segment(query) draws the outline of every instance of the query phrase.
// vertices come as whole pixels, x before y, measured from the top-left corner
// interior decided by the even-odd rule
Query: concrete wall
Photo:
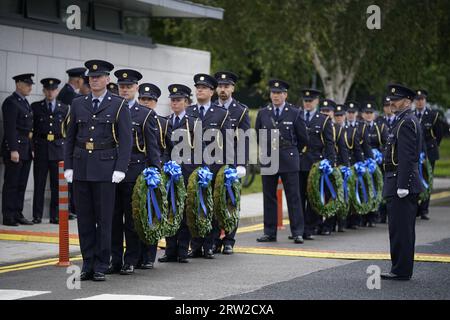
[[[1,102],[16,89],[12,76],[23,73],[34,73],[35,84],[31,95],[28,99],[30,103],[42,99],[42,87],[40,80],[46,77],[56,77],[65,82],[67,77],[65,70],[74,67],[84,66],[84,61],[91,59],[101,59],[109,61],[115,65],[116,70],[122,68],[132,68],[140,71],[144,77],[142,82],[150,82],[160,86],[162,93],[157,110],[160,114],[165,115],[169,114],[167,86],[171,83],[178,83],[185,84],[193,88],[193,74],[198,73],[210,73],[210,52],[160,45],[155,48],[148,48],[89,39],[76,36],[71,36],[22,28],[0,25],[0,98]],[[32,173],[31,171],[26,196],[25,215],[31,218],[31,204],[33,185]],[[0,192],[3,184],[3,160],[0,160]],[[0,140],[3,140],[3,123],[0,121]],[[112,81],[116,82],[116,78],[112,75]],[[44,216],[48,216],[47,209]],[[2,116],[0,112],[0,120],[2,120]]]

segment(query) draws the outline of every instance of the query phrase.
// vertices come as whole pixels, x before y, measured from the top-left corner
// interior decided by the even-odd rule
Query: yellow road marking
[[[257,247],[234,247],[234,253],[255,254],[285,256],[298,257],[313,258],[334,259],[357,260],[390,260],[390,253],[374,253],[344,252],[324,251],[302,250],[297,249]],[[415,256],[415,261],[428,262],[435,262],[450,263],[450,255],[431,254],[417,253]]]
[[[450,191],[445,191],[443,192],[442,192],[434,194],[431,195],[431,200],[438,200],[443,198],[450,197]]]
[[[59,242],[59,237],[55,236],[46,236],[15,234],[8,234],[0,233],[0,240],[17,241],[32,242],[45,243],[49,243],[58,244]],[[79,239],[75,238],[69,238],[69,244],[79,246]]]
[[[0,274],[15,271],[26,270],[47,266],[55,266],[56,264],[59,260],[58,258],[53,258],[51,259],[37,260],[35,261],[24,263],[15,264],[6,266],[0,267]],[[82,257],[80,255],[70,258],[70,262],[82,260]]]

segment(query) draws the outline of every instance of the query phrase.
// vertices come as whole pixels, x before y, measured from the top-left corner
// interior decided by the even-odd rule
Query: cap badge
[[[275,84],[275,87],[279,87],[279,83],[277,81]]]
[[[50,85],[53,84],[53,80],[50,80],[49,83]]]
[[[204,81],[205,79],[204,75],[203,77],[202,75],[200,78],[200,81]]]
[[[128,74],[127,73],[123,73],[122,77],[125,78],[129,77],[128,76]]]
[[[179,90],[176,88],[177,87],[173,88],[173,92],[175,93]]]
[[[147,92],[151,90],[150,89],[149,87],[145,87],[145,91]]]
[[[328,104],[328,102],[326,101],[322,104],[325,106],[329,105]]]
[[[226,74],[222,74],[221,78],[224,79],[226,79]]]
[[[308,91],[306,91],[306,96],[309,96],[310,94],[310,92]]]
[[[98,67],[95,63],[92,67],[93,70],[97,70],[98,68]]]
[[[392,88],[391,92],[394,93],[396,92],[396,89],[394,88]]]

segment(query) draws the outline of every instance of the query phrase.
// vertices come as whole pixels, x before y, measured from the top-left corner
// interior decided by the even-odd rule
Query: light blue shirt
[[[50,103],[51,105],[52,112],[54,112],[56,104],[56,99],[55,99],[51,101],[46,100],[47,108]]]
[[[233,99],[231,96],[227,101],[223,102],[219,100],[219,104],[222,106],[223,105],[228,111],[228,109],[231,104],[233,100]]]
[[[315,109],[311,111],[309,111],[309,120],[308,118],[308,120],[311,121],[311,120],[314,116],[316,112],[316,109]],[[306,119],[307,113],[308,111],[306,110],[304,110],[304,119],[307,120],[307,117]]]
[[[276,114],[276,109],[278,108],[279,110],[279,116],[281,116],[283,110],[286,104],[287,103],[283,103],[282,105],[278,107],[274,105],[272,103],[274,112],[275,116]]]
[[[184,110],[183,112],[182,112],[178,115],[177,116],[174,112],[173,117],[173,125],[175,125],[176,117],[178,117],[180,121],[180,124],[182,120],[186,113]]]
[[[92,100],[97,99],[99,100],[99,107],[105,97],[108,91],[106,89],[105,92],[99,97],[94,96],[93,92],[92,95]]]
[[[207,115],[206,114],[209,109],[211,105],[211,101],[210,101],[206,104],[199,104],[198,102],[197,106],[198,105],[199,112],[201,112],[201,106],[203,106],[205,110],[204,111],[203,115]]]
[[[136,99],[132,99],[132,100],[127,101],[129,108],[132,108],[136,102]]]

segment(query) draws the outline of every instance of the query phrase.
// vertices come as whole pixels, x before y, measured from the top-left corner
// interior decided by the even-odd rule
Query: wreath
[[[166,224],[167,216],[166,212],[167,208],[167,194],[163,183],[161,183],[161,176],[157,168],[152,167],[144,170],[138,177],[133,190],[132,201],[132,211],[136,232],[141,240],[148,245],[156,245],[161,238],[165,236],[167,223]]]
[[[169,237],[173,236],[178,232],[183,216],[185,205],[186,193],[186,189],[182,175],[181,167],[174,161],[170,161],[164,164],[162,178],[162,184],[166,187],[166,191],[168,199],[167,213],[167,217],[165,230],[166,232],[165,237]]]
[[[364,215],[372,211],[373,206],[373,202],[371,200],[374,196],[371,176],[364,162],[358,162],[354,164],[353,169],[353,173],[349,180],[349,194],[350,204],[353,211],[361,215]]]
[[[432,167],[430,162],[428,158],[426,158],[425,153],[422,152],[420,155],[419,162],[419,177],[424,188],[424,191],[419,194],[419,204],[429,199],[430,197],[433,185],[433,178]]]
[[[344,199],[343,181],[341,173],[337,168],[333,168],[328,160],[325,159],[314,164],[308,177],[307,187],[308,199],[312,207],[318,214],[327,218],[331,217],[338,213],[343,205]]]
[[[228,166],[223,166],[219,171],[215,179],[214,198],[214,212],[219,224],[219,227],[228,233],[234,230],[237,226],[239,221],[240,205],[240,198],[241,184],[237,175],[237,170]]]
[[[343,189],[343,200],[342,205],[340,209],[337,213],[337,216],[341,218],[345,218],[347,216],[350,209],[350,205],[349,186],[349,182],[351,178],[354,174],[352,169],[349,167],[343,166],[338,167],[338,169],[341,172],[343,181],[342,185]]]
[[[379,207],[383,200],[383,195],[382,197],[383,189],[383,184],[384,184],[382,171],[377,164],[376,160],[370,158],[365,161],[365,165],[370,175],[372,191],[374,196],[369,200],[372,204],[372,208],[371,212],[378,211]]]
[[[213,203],[212,185],[211,180],[212,182],[213,175],[207,167],[199,167],[189,176],[187,191],[188,196],[186,202],[186,214],[187,224],[193,238],[196,237],[206,237],[212,229]]]

